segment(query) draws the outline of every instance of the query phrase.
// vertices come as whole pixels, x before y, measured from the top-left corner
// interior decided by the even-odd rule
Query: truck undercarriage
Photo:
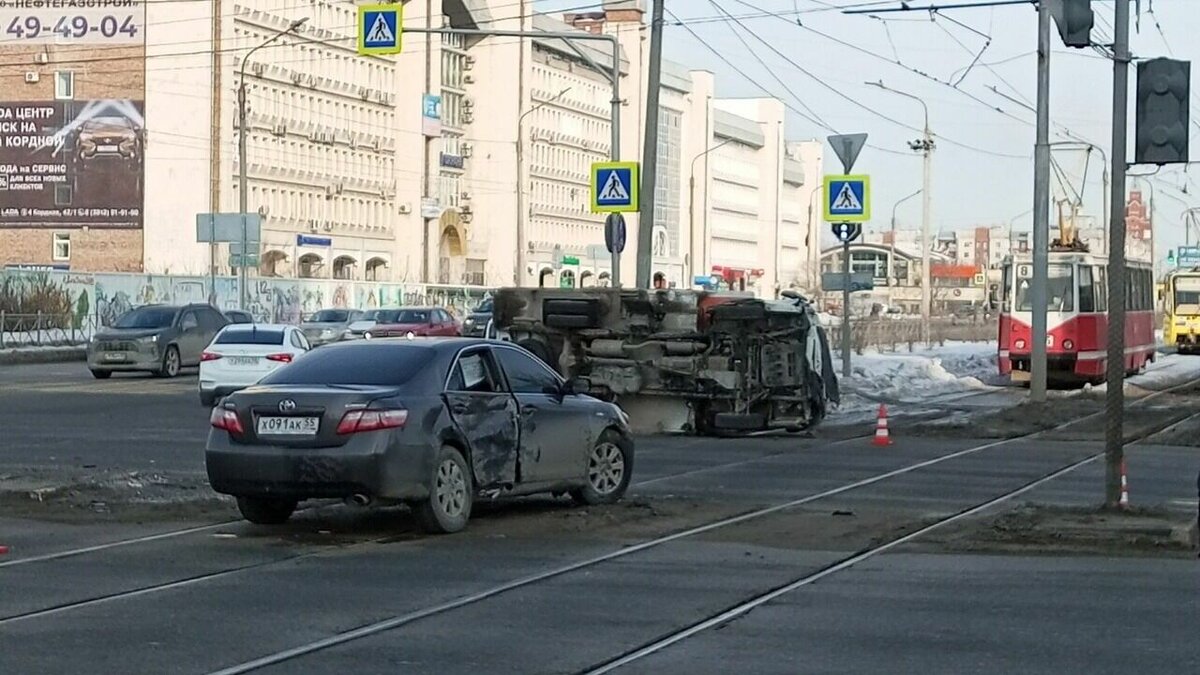
[[[825,416],[829,402],[838,402],[837,381],[833,374],[826,336],[809,304],[799,296],[771,302],[745,296],[686,290],[507,288],[495,294],[494,324],[504,338],[523,346],[567,377],[588,377],[592,395],[619,403],[630,417],[633,429],[643,432],[687,431],[707,435],[736,435],[772,429],[798,431],[812,427]]]

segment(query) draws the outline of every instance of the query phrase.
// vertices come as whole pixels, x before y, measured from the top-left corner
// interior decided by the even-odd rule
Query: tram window
[[[1095,304],[1095,295],[1094,290],[1092,268],[1082,264],[1078,269],[1079,275],[1079,312],[1092,312],[1096,311]]]
[[[1099,266],[1094,269],[1094,275],[1095,281],[1093,285],[1096,304],[1096,311],[1101,312],[1107,311],[1107,298],[1106,271],[1103,266]]]

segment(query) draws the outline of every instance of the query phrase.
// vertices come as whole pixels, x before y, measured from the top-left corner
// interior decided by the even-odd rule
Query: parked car
[[[258,384],[232,394],[213,410],[206,452],[207,475],[215,491],[235,496],[243,517],[257,524],[279,524],[288,519],[301,499],[340,498],[360,503],[409,501],[424,529],[438,534],[465,528],[477,495],[494,497],[565,492],[584,505],[619,501],[628,487],[634,464],[634,443],[625,415],[617,406],[582,394],[590,384],[582,379],[566,381],[530,353],[513,344],[470,338],[386,339],[337,343],[314,351],[264,377]]]
[[[97,379],[105,379],[118,371],[139,371],[152,372],[163,377],[176,377],[183,367],[199,365],[202,351],[228,322],[225,316],[208,304],[192,304],[180,306],[154,304],[143,306],[129,311],[119,317],[112,326],[101,330],[93,336],[87,347],[87,365]]]
[[[230,324],[251,324],[256,322],[253,316],[250,312],[242,310],[226,310],[223,312]]]
[[[350,322],[342,336],[343,340],[362,339],[366,332],[378,323],[387,323],[395,319],[400,310],[396,308],[379,308],[365,311],[357,320]]]
[[[256,383],[265,375],[294,360],[310,350],[310,344],[300,329],[294,326],[277,324],[232,324],[222,329],[201,355],[199,374],[199,395],[202,405],[211,406],[222,397]]]
[[[444,309],[433,307],[411,307],[400,309],[386,320],[380,319],[363,334],[365,339],[384,337],[460,336],[461,332],[458,322]]]
[[[475,310],[469,313],[462,323],[462,335],[472,337],[485,337],[488,322],[492,319],[493,307],[493,300],[489,298],[481,303]]]
[[[315,346],[336,341],[349,329],[351,324],[362,318],[364,312],[354,309],[323,309],[316,312],[299,326],[309,341]]]

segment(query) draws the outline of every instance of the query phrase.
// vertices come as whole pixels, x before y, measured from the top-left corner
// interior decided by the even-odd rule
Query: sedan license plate
[[[242,357],[234,356],[232,357],[228,357],[229,364],[233,366],[250,366],[257,365],[258,361],[257,357]]]
[[[96,148],[98,152],[118,152],[118,146],[114,145],[100,145]]]
[[[315,417],[259,417],[257,424],[257,434],[262,435],[276,435],[309,436],[316,435],[319,425],[319,418]]]
[[[112,362],[115,361],[123,361],[126,359],[126,355],[124,353],[114,352],[109,352],[104,354],[104,360]]]

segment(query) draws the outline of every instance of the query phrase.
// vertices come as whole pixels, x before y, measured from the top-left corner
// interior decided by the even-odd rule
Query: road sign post
[[[396,4],[358,6],[357,49],[359,55],[392,55],[402,53],[403,5]]]
[[[850,297],[852,282],[850,260],[850,243],[860,236],[863,223],[870,219],[870,177],[866,175],[850,175],[853,164],[866,141],[867,134],[830,136],[829,141],[843,163],[844,175],[825,175],[823,183],[823,218],[832,224],[833,234],[842,242],[843,304],[841,338],[843,377],[851,377],[851,342]]]
[[[591,167],[591,210],[595,213],[609,212],[605,225],[605,239],[606,247],[612,255],[612,287],[620,287],[620,256],[624,249],[626,237],[626,224],[622,214],[626,212],[637,212],[639,208],[639,164],[635,162],[614,162],[594,162]]]

